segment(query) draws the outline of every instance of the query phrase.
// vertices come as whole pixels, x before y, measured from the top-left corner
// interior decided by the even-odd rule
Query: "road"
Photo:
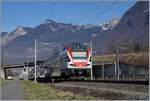
[[[1,92],[2,96],[1,94],[2,100],[23,100],[23,89],[20,81],[18,80],[13,80],[11,81],[5,85],[4,84],[1,88]]]

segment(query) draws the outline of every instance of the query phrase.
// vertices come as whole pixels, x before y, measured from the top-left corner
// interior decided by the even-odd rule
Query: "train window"
[[[83,57],[73,57],[73,59],[78,59],[83,60],[87,58]]]
[[[73,59],[86,59],[86,57],[87,53],[85,52],[72,52]]]

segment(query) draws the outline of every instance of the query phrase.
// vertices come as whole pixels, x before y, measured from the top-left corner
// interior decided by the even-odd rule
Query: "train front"
[[[69,73],[70,76],[72,77],[77,76],[75,77],[79,76],[83,76],[86,77],[84,76],[88,77],[90,74],[90,70],[92,65],[91,58],[91,54],[90,47],[86,47],[88,46],[81,44],[83,43],[73,43],[68,47],[66,48],[68,49],[66,49],[68,61],[67,62],[67,67],[70,72]]]
[[[66,67],[71,68],[77,68],[75,69],[80,68],[80,69],[83,68],[81,69],[91,68],[92,63],[91,62],[91,54],[90,47],[86,47],[88,46],[81,44],[83,43],[74,43],[72,44],[71,45],[71,46],[67,48],[67,54],[69,58],[70,61],[69,61],[67,65],[69,65]]]

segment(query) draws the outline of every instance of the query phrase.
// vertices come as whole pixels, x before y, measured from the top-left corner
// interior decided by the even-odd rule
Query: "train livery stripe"
[[[88,64],[90,59],[91,53],[90,55],[91,51],[90,53],[90,48],[88,48],[86,61],[87,61]]]
[[[71,49],[69,48],[67,48],[67,53],[71,61],[72,62],[73,62]]]

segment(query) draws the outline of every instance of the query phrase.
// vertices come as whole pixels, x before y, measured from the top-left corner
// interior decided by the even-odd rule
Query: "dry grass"
[[[120,62],[131,65],[138,66],[148,67],[149,61],[149,53],[147,52],[144,52],[140,53],[128,53],[120,54]],[[105,61],[103,62],[111,61],[115,61],[116,57],[116,55],[114,54],[110,54],[112,55],[108,55],[96,56],[93,57],[93,62],[97,63],[98,62],[102,62]]]
[[[61,83],[61,85],[58,85],[56,84],[57,87],[65,91],[71,91],[77,94],[79,93],[83,93],[85,95],[89,94],[90,95],[98,98],[102,100],[102,99],[105,100],[140,100],[144,99],[142,100],[148,99],[148,95],[149,91],[148,93],[149,86],[147,85],[140,85],[126,84],[122,84],[106,83],[97,83],[85,82],[87,83],[83,82],[63,82],[65,83]],[[93,89],[96,88],[98,89]],[[66,83],[66,87],[65,85]],[[71,86],[72,84],[72,88]],[[75,85],[77,86],[74,86]]]
[[[148,67],[149,61],[149,56],[148,52],[144,52],[146,53],[136,53],[122,54],[120,57],[121,62],[132,65],[137,66],[141,66]]]
[[[86,95],[88,96],[85,96],[77,94],[75,95],[74,93],[67,91],[63,91],[55,88],[47,84],[42,84],[36,83],[29,81],[22,81],[23,87],[24,87],[24,91],[25,99],[28,100],[74,100],[72,99],[78,100],[80,100],[97,99],[94,97]]]

